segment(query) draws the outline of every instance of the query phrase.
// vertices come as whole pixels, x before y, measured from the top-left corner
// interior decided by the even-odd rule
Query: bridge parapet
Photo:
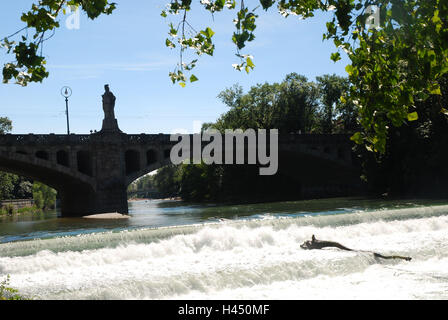
[[[290,143],[290,142],[306,144],[316,144],[320,145],[329,144],[351,144],[350,135],[342,134],[305,134],[293,133],[285,134],[281,133],[283,134],[279,134],[279,143]],[[171,143],[169,134],[130,134],[125,136],[125,140],[130,143],[135,144],[165,143]],[[190,134],[190,138],[194,135]]]
[[[131,144],[143,144],[162,143],[170,143],[170,135],[166,134],[138,134],[140,135],[132,134],[128,134],[130,135],[126,135],[126,141]]]
[[[18,135],[7,134],[3,135],[0,135],[0,146],[29,146],[33,145],[44,146],[71,145],[78,144],[82,144],[87,145],[91,140],[91,135],[77,135],[73,134],[69,135],[43,134],[39,135],[34,134],[22,135]]]
[[[342,134],[308,134],[290,133],[288,134],[279,134],[279,143],[285,143],[292,142],[306,144],[314,144],[318,145],[333,144],[351,144],[350,135]]]

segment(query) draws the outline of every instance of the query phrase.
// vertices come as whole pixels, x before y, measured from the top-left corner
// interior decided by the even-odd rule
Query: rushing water
[[[168,201],[139,201],[130,203],[130,218],[123,220],[98,220],[57,218],[55,213],[32,217],[2,218],[0,222],[0,280],[10,274],[10,286],[17,288],[22,295],[38,299],[448,299],[448,202],[420,201],[388,201],[349,199],[326,199],[309,201],[270,203],[251,205],[200,206]],[[330,248],[322,250],[303,250],[298,246],[313,235],[321,239],[337,241],[353,249],[374,251],[384,254],[411,256],[412,262],[398,260],[378,260],[368,253],[343,251]]]

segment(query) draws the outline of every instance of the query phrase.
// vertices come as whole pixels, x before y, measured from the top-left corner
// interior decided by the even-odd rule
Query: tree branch
[[[406,257],[394,255],[392,256],[387,256],[374,252],[370,251],[354,250],[346,247],[337,242],[321,240],[316,239],[314,235],[313,235],[311,240],[306,241],[301,245],[300,246],[301,248],[306,250],[321,249],[328,247],[335,247],[345,251],[368,252],[373,254],[375,258],[390,259],[400,259],[408,261],[411,261],[412,257]]]

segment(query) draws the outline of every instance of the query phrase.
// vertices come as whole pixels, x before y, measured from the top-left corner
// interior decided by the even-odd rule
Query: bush
[[[54,208],[56,200],[56,196],[57,192],[53,189],[50,187],[38,182],[34,182],[32,189],[33,197],[33,198],[35,202],[35,206],[40,209],[50,209]]]
[[[30,213],[39,213],[43,211],[36,206],[31,206],[33,207],[28,207],[22,208],[17,210],[17,213],[21,214]]]
[[[0,208],[0,215],[12,215],[17,212],[16,211],[14,206],[10,204],[8,204]]]
[[[24,298],[17,294],[18,290],[9,287],[10,276],[8,275],[6,279],[1,282],[0,283],[0,300],[24,300]]]

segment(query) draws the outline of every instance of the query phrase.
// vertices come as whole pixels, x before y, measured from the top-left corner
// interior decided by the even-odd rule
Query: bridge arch
[[[89,204],[94,200],[93,195],[96,187],[96,183],[92,178],[82,174],[62,165],[56,164],[49,161],[28,155],[17,153],[9,153],[0,151],[0,170],[22,176],[34,180],[39,181],[57,190],[61,199],[61,209],[66,216],[77,215],[82,211],[82,207]]]
[[[148,164],[139,170],[126,175],[126,187],[127,187],[133,182],[139,178],[158,169],[168,165],[172,164],[170,158],[164,158],[150,164]]]

